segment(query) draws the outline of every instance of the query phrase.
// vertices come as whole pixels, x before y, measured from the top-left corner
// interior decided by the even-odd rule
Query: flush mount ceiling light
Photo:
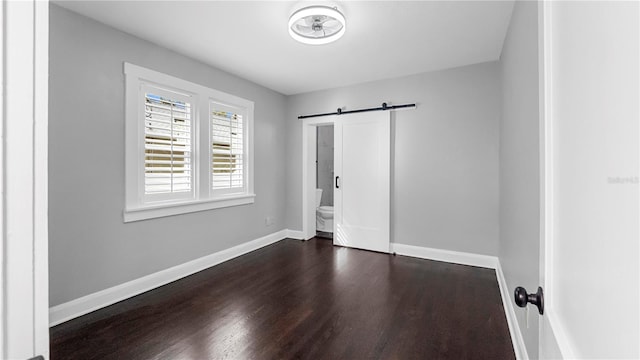
[[[303,43],[316,45],[329,43],[337,40],[344,35],[346,22],[344,15],[334,7],[316,5],[303,8],[293,13],[290,18],[288,23],[290,35],[296,40]]]

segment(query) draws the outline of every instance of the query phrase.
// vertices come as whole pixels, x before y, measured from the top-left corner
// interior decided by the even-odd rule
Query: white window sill
[[[125,209],[123,214],[125,223],[149,219],[202,211],[220,208],[249,204],[254,203],[255,194],[243,194],[241,195],[220,197],[220,198],[185,202],[160,204],[156,205]]]

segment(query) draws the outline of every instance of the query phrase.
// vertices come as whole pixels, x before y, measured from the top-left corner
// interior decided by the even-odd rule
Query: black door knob
[[[514,292],[515,302],[519,307],[526,307],[528,302],[535,305],[538,309],[540,315],[544,314],[544,302],[543,289],[539,286],[537,293],[533,294],[528,294],[525,288],[521,287],[517,287]]]

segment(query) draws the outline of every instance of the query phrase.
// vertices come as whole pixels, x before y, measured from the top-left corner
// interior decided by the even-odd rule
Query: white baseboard
[[[287,236],[285,237],[289,238],[301,240],[304,240],[305,237],[303,232],[301,231],[291,230],[287,229]]]
[[[409,245],[395,243],[391,243],[391,252],[396,254],[426,259],[473,266],[496,269],[498,262],[498,258],[493,256],[445,250]]]
[[[512,301],[511,300],[511,294],[506,283],[506,280],[501,268],[500,262],[498,260],[496,270],[496,274],[507,321],[509,330],[517,360],[528,360],[529,358],[524,341],[516,316]]]
[[[213,266],[292,236],[290,231],[285,229],[245,243],[163,270],[119,285],[96,292],[50,308],[49,313],[49,325],[53,326],[142,293],[190,275]]]

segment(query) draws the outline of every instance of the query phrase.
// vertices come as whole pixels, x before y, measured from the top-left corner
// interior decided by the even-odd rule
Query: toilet
[[[316,189],[316,231],[328,232],[333,233],[333,206],[320,206],[321,202],[322,195],[323,189]]]

